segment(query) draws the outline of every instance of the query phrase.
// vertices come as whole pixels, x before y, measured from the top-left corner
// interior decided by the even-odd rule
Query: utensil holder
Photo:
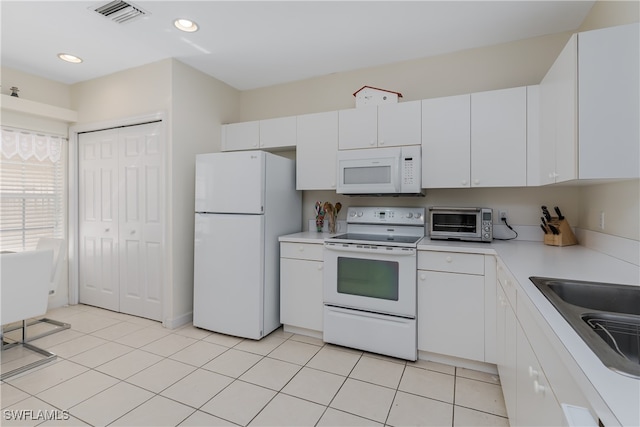
[[[555,235],[551,233],[544,234],[544,244],[554,246],[568,246],[577,244],[578,242],[568,222],[564,219],[560,220],[556,217],[552,217],[548,223],[554,226],[559,230],[559,234]]]

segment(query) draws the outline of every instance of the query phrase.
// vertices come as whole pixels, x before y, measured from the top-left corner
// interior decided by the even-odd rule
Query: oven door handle
[[[325,249],[333,251],[356,253],[377,254],[382,255],[386,254],[396,256],[413,256],[416,252],[416,248],[396,247],[374,246],[351,245],[332,243],[325,243]]]

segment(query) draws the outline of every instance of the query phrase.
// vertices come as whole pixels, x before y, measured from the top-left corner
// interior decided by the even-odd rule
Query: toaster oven
[[[431,239],[489,242],[493,241],[493,230],[492,209],[488,208],[462,207],[431,207],[429,210],[429,227]]]

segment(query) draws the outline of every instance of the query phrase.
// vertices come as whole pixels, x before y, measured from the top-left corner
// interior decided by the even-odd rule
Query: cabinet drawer
[[[469,274],[484,275],[484,255],[449,252],[419,251],[418,256],[418,269]]]
[[[285,258],[302,259],[308,260],[323,261],[323,253],[324,245],[322,244],[299,243],[287,242],[281,242],[281,257]]]

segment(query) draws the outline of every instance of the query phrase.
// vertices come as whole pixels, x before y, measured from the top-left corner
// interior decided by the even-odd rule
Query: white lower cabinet
[[[288,326],[316,331],[323,331],[323,244],[282,242],[281,246],[280,287],[280,295],[281,323]]]
[[[516,394],[516,416],[514,426],[557,426],[562,425],[562,411],[542,368],[520,324],[516,321],[516,353],[517,357]]]
[[[518,284],[508,270],[499,262],[497,270],[498,282],[496,296],[496,310],[497,328],[496,353],[497,365],[510,424],[514,426],[558,426],[564,423],[562,410],[554,388],[554,383],[548,380],[559,376],[555,384],[560,386],[563,397],[561,402],[586,407],[588,403],[577,386],[569,379],[564,365],[557,351],[541,332],[525,302],[523,292],[518,289]]]
[[[418,251],[418,350],[485,362],[485,256],[480,254],[472,254],[430,251]],[[495,329],[495,322],[490,328]]]

